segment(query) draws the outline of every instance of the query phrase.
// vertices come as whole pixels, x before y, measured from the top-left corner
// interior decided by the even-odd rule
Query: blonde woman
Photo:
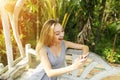
[[[37,59],[40,59],[41,63],[38,66],[33,74],[28,80],[57,80],[57,76],[60,76],[61,75],[69,72],[79,68],[81,67],[83,62],[85,62],[87,58],[86,56],[88,55],[89,51],[89,50],[88,46],[80,44],[75,43],[68,41],[64,40],[64,30],[60,23],[55,20],[49,20],[45,22],[41,31],[40,38],[37,45],[36,49],[37,55]],[[83,50],[83,55],[79,56],[78,57],[74,62],[72,65],[65,67],[63,67],[65,59],[66,52],[65,54],[65,52],[67,48],[72,48],[79,49]]]

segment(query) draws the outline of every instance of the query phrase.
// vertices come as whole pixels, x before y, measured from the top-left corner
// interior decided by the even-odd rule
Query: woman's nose
[[[64,32],[60,32],[62,33],[59,35],[63,37],[64,36]]]

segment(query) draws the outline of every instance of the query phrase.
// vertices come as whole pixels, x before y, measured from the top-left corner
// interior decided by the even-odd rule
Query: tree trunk
[[[19,0],[17,1],[12,14],[10,12],[9,15],[10,21],[12,26],[13,34],[17,43],[18,47],[20,51],[21,57],[24,57],[25,55],[24,51],[21,40],[20,39],[18,29],[18,20],[19,14],[25,2],[25,0]]]
[[[36,34],[37,37],[36,38],[38,43],[39,37],[40,33],[39,35],[40,31],[40,29],[39,22],[40,24],[39,17],[39,13],[40,15],[39,11],[39,7],[38,6],[37,18],[37,36]],[[39,4],[39,0],[37,0],[37,7]]]
[[[10,35],[10,26],[7,13],[6,12],[4,8],[4,1],[1,1],[0,4],[0,9],[2,22],[4,34],[5,38],[6,50],[7,57],[8,63],[8,68],[10,71],[13,63],[13,56],[12,45]]]

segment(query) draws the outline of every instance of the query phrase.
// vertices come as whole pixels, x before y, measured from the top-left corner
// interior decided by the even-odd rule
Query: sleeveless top
[[[66,47],[64,41],[62,41],[62,45],[61,54],[57,57],[53,55],[49,47],[45,46],[46,51],[48,56],[48,58],[52,67],[52,69],[62,68],[60,67],[64,66],[65,58],[65,53],[66,55],[65,51],[66,53]],[[57,80],[57,77],[55,77],[49,78],[43,68],[43,67],[41,62],[37,67],[34,72],[30,77],[28,80]]]

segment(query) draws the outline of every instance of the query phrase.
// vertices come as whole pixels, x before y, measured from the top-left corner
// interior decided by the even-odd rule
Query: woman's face
[[[61,43],[62,39],[63,41],[64,35],[64,31],[62,25],[60,25],[59,23],[55,25],[54,32],[55,36],[54,34],[54,39],[55,43]]]

